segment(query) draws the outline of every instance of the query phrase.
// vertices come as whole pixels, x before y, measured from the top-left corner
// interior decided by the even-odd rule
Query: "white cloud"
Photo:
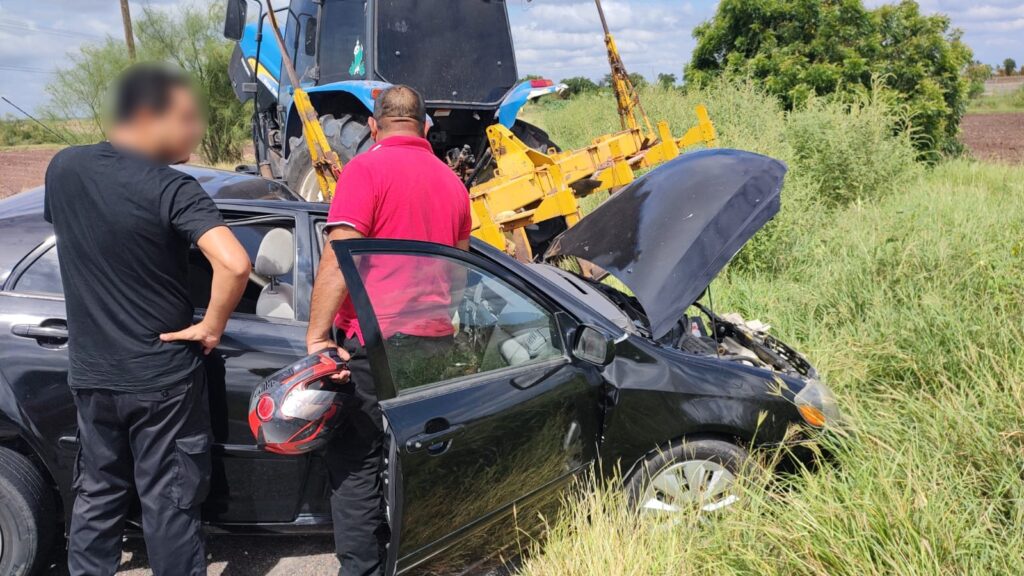
[[[594,3],[590,0],[535,0],[519,10],[510,2],[510,14],[517,51],[517,60],[521,74],[533,73],[560,78],[582,75],[597,79],[607,74],[608,68],[602,30]],[[712,14],[706,1],[702,9],[698,9],[693,2],[667,1],[607,1],[603,3],[609,26],[627,69],[652,77],[661,72],[675,73],[679,77],[693,47],[692,30],[694,25]]]

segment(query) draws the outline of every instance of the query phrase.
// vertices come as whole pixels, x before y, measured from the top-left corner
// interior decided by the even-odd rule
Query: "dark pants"
[[[156,576],[197,576],[206,574],[205,548],[201,532],[200,505],[208,492],[210,471],[210,420],[205,372],[202,368],[180,383],[158,392],[130,393],[101,390],[79,390],[74,393],[78,414],[80,450],[76,463],[74,488],[76,495],[69,531],[68,562],[70,576],[106,576],[114,574],[120,561],[125,517],[129,506],[133,481],[141,502],[142,522],[150,566]]]
[[[384,560],[389,534],[384,512],[383,488],[380,475],[384,449],[383,418],[378,402],[373,376],[365,350],[357,339],[346,339],[342,345],[350,354],[351,381],[343,387],[344,423],[327,446],[326,459],[332,489],[331,502],[336,550],[341,566],[338,576],[378,576],[383,574]],[[444,368],[451,362],[452,337],[430,338],[398,334],[389,338],[385,347],[396,388],[404,389],[443,379]]]
[[[357,339],[347,339],[342,346],[352,355],[348,363],[352,374],[350,382],[342,387],[343,398],[344,422],[328,445],[325,456],[332,489],[331,503],[336,552],[341,565],[339,576],[378,576],[383,573],[384,555],[388,535],[383,506],[383,490],[380,475],[382,461],[383,421],[366,352]]]

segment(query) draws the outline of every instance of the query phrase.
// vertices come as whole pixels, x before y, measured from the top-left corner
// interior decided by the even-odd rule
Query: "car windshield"
[[[602,316],[606,318],[625,331],[634,332],[635,328],[629,317],[609,298],[589,284],[571,273],[551,265],[545,264],[528,264],[529,267],[577,298]]]

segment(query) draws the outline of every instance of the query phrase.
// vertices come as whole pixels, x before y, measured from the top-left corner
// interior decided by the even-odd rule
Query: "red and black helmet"
[[[348,369],[345,361],[341,359],[336,350],[332,348],[311,355],[271,375],[254,390],[249,407],[249,422],[251,430],[259,446],[268,451],[281,454],[294,455],[306,453],[324,445],[337,424],[341,401],[331,376]]]

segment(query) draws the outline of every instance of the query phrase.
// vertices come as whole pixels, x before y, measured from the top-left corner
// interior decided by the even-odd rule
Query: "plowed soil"
[[[43,183],[46,168],[51,158],[60,149],[57,147],[30,147],[24,148],[0,149],[0,198],[8,196],[37,186]]]
[[[991,114],[973,114],[965,116],[962,122],[963,142],[977,160],[1024,164],[1024,113],[993,113]]]

